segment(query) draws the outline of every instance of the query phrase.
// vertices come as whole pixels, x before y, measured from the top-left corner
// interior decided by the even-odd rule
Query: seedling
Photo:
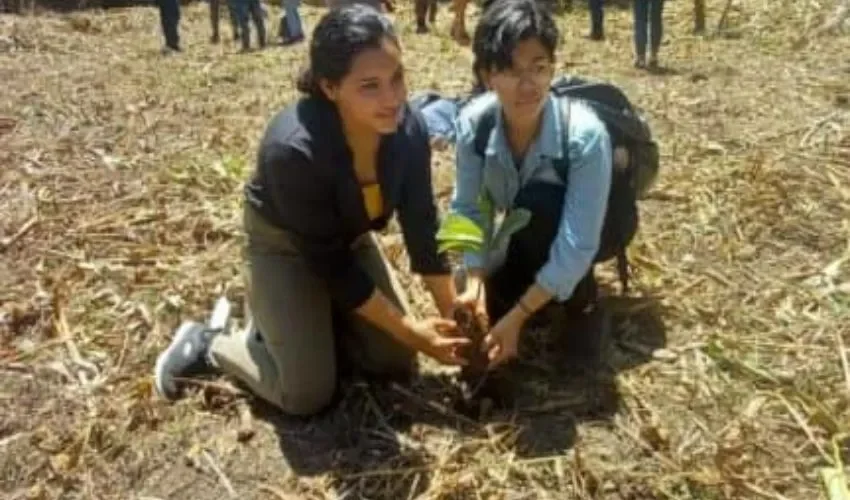
[[[490,196],[483,195],[479,198],[478,205],[484,222],[482,227],[473,220],[458,213],[450,213],[444,219],[436,236],[440,252],[449,252],[458,255],[467,252],[481,254],[484,270],[490,270],[504,258],[511,236],[526,226],[532,217],[528,210],[520,208],[507,211],[498,225]],[[462,307],[454,311],[454,319],[462,333],[472,340],[464,356],[470,363],[461,370],[461,380],[467,385],[465,399],[473,398],[486,380],[488,360],[486,354],[482,352],[481,345],[486,334],[482,329],[473,312]],[[476,298],[480,297],[483,283],[479,282]],[[463,269],[464,275],[468,276],[468,269]]]

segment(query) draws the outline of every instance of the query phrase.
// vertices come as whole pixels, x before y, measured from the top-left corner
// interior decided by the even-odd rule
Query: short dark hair
[[[512,55],[518,44],[529,39],[536,38],[544,47],[553,61],[560,34],[551,11],[537,0],[487,0],[484,12],[475,29],[472,47],[474,57],[473,70],[477,87],[483,87],[480,77],[481,71],[500,71],[512,67]]]
[[[326,98],[318,83],[324,79],[336,84],[345,77],[351,69],[353,61],[357,55],[366,50],[380,47],[383,40],[387,38],[398,45],[398,39],[391,21],[383,14],[370,6],[359,3],[328,11],[320,20],[314,29],[309,50],[309,65],[299,76],[296,87],[301,92],[312,96]]]

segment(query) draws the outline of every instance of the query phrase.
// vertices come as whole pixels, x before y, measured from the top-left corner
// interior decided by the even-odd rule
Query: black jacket
[[[436,233],[438,222],[431,177],[431,154],[427,129],[420,114],[407,107],[397,132],[383,137],[379,151],[377,174],[384,202],[384,214],[374,221],[370,221],[365,210],[362,192],[354,172],[352,155],[345,140],[337,111],[331,103],[315,98],[303,98],[280,112],[271,120],[260,145],[256,170],[245,189],[246,201],[271,223],[295,236],[295,243],[313,271],[327,281],[332,297],[343,307],[358,308],[374,291],[374,283],[354,259],[350,246],[355,238],[367,231],[384,229],[392,215],[397,211],[410,258],[412,271],[423,275],[448,274],[448,261],[437,253]]]

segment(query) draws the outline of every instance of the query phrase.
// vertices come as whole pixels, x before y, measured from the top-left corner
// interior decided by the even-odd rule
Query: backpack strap
[[[561,158],[553,161],[553,168],[563,183],[566,185],[568,184],[568,175],[570,167],[569,152],[569,131],[571,115],[572,100],[568,97],[564,95],[556,95],[557,102],[563,131],[562,136],[562,147]]]
[[[492,132],[495,127],[496,123],[498,109],[495,107],[488,110],[480,117],[476,126],[473,141],[474,150],[477,155],[483,159],[486,153],[487,146]]]

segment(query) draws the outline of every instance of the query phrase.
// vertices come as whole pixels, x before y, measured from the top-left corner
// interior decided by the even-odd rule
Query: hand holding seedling
[[[461,378],[473,381],[470,386],[481,387],[474,379],[486,380],[487,365],[494,366],[493,360],[501,362],[516,351],[521,324],[501,321],[491,332],[491,343],[484,342],[485,334],[489,329],[484,286],[479,276],[471,276],[464,291],[455,301],[454,317],[462,333],[471,340],[468,365],[462,370]],[[437,235],[441,252],[470,253],[477,254],[482,258],[484,270],[497,263],[512,235],[523,228],[530,221],[531,213],[524,209],[509,210],[497,228],[495,221],[493,205],[488,196],[482,195],[478,201],[481,224],[458,213],[449,213],[443,221]],[[489,359],[487,353],[492,350],[493,354]]]
[[[467,362],[461,354],[462,350],[470,344],[470,339],[458,335],[456,323],[449,319],[438,317],[432,317],[419,321],[411,322],[408,327],[416,340],[417,344],[416,348],[423,353],[446,365],[465,365]]]
[[[482,347],[482,351],[486,352],[489,362],[489,368],[491,369],[516,357],[518,353],[518,346],[520,333],[526,317],[516,314],[512,311],[504,316],[489,332],[485,337]]]

